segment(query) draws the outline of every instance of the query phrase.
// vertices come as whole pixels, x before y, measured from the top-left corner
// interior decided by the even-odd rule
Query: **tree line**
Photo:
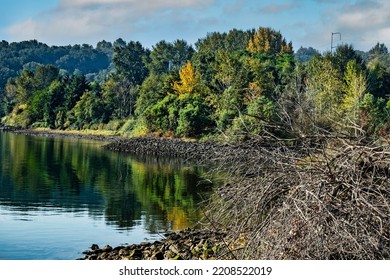
[[[153,134],[166,136],[199,138],[220,135],[239,140],[255,135],[269,132],[280,137],[303,136],[323,130],[340,132],[355,136],[363,134],[375,136],[388,133],[389,127],[390,60],[386,45],[378,43],[367,53],[356,50],[350,45],[341,45],[332,53],[327,52],[322,54],[312,48],[300,48],[294,53],[291,42],[287,42],[280,32],[269,28],[261,28],[245,31],[234,29],[226,33],[213,32],[198,40],[193,46],[182,40],[172,42],[160,41],[148,50],[139,42],[118,40],[113,44],[103,41],[95,48],[86,45],[75,47],[48,47],[35,41],[27,43],[39,46],[46,59],[69,48],[68,54],[45,61],[39,59],[19,62],[19,71],[14,70],[4,85],[1,103],[2,122],[20,127],[44,127],[62,129],[105,129],[116,130],[133,135]],[[15,43],[8,44],[3,42],[0,48],[0,55],[16,48]],[[76,49],[83,53],[82,59],[72,59],[71,49],[80,54]],[[7,76],[5,67],[1,67],[2,78]],[[1,61],[6,61],[3,54]]]

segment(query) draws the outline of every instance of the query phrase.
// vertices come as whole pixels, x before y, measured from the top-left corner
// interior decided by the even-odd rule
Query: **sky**
[[[377,42],[390,46],[390,0],[223,0],[55,0],[0,0],[1,7],[0,18],[0,40],[15,42],[35,39],[49,45],[69,45],[86,43],[95,46],[97,42],[104,40],[112,42],[119,38],[128,41],[140,41],[145,47],[150,48],[162,39],[171,42],[178,39],[183,39],[193,45],[198,39],[206,37],[209,32],[227,32],[235,28],[241,30],[256,29],[260,27],[269,27],[280,32],[287,40],[293,43],[294,51],[302,47],[313,47],[321,52],[330,51],[333,36],[333,47],[342,44],[351,44],[355,49],[369,51]]]

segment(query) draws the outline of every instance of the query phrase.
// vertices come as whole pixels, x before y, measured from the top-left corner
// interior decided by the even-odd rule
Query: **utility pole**
[[[340,40],[339,38],[340,41],[341,39],[341,33],[339,32],[332,32],[331,37],[331,55],[334,48],[337,48],[333,46],[333,39],[334,35],[339,35]]]

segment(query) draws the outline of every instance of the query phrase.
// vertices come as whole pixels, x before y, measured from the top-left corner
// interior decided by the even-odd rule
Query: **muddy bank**
[[[91,250],[83,252],[85,256],[78,260],[189,260],[222,259],[231,259],[232,255],[228,249],[228,244],[225,232],[215,232],[203,229],[188,229],[175,232],[167,233],[163,239],[152,243],[146,242],[139,244],[134,244],[126,246],[120,246],[113,248],[108,245],[101,248],[96,244],[91,245]]]

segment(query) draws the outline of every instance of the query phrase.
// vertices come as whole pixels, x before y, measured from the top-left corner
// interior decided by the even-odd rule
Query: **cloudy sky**
[[[235,28],[243,30],[261,27],[270,27],[280,32],[288,41],[292,41],[295,50],[301,46],[314,48],[323,51],[330,50],[332,32],[341,32],[341,38],[335,33],[334,44],[345,43],[351,44],[357,49],[367,51],[378,42],[390,45],[390,0],[222,0],[0,0],[1,7],[0,20],[0,40],[5,40],[9,42],[36,39],[50,45],[63,45],[87,43],[93,45],[102,40],[111,41],[122,38],[126,41],[139,41],[146,47],[151,47],[160,40],[173,41],[177,39],[183,39],[192,44],[198,39],[206,36],[208,32],[218,31],[225,32]]]

